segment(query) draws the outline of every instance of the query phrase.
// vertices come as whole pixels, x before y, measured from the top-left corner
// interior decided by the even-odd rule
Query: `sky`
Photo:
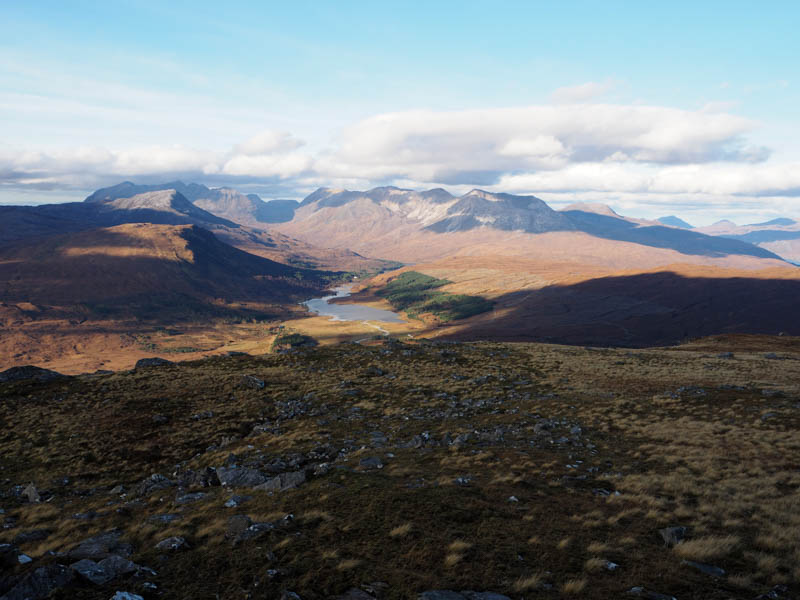
[[[557,208],[576,202],[601,202],[628,216],[650,218],[674,214],[700,226],[726,217],[743,224],[783,216],[800,218],[800,40],[800,3],[794,2],[568,2],[347,2],[226,2],[62,1],[0,2],[0,205],[81,200],[94,189],[126,180],[147,184],[178,179],[258,193],[265,199],[301,198],[318,187],[364,189],[384,184],[419,189],[442,187],[459,194],[474,188],[538,196]]]

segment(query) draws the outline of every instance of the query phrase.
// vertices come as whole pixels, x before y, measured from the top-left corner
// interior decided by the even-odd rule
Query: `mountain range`
[[[429,335],[500,339],[543,339],[573,343],[636,345],[673,342],[693,336],[718,332],[795,332],[787,318],[795,302],[800,271],[769,249],[749,242],[774,243],[777,230],[791,242],[797,223],[788,219],[739,228],[725,222],[708,229],[691,229],[676,217],[653,221],[622,216],[606,205],[580,203],[556,211],[537,197],[474,190],[457,197],[440,188],[423,191],[386,187],[357,191],[320,188],[301,201],[264,201],[257,196],[180,181],[148,186],[126,182],[91,193],[84,202],[29,207],[0,207],[0,286],[6,321],[34,318],[27,304],[51,308],[83,306],[87,315],[122,311],[137,318],[172,315],[182,307],[196,315],[210,307],[261,301],[289,306],[322,290],[329,278],[317,270],[376,272],[407,265],[369,281],[354,299],[381,301],[380,289],[408,270],[436,279],[438,299],[481,297],[490,311],[438,329],[435,318]]]

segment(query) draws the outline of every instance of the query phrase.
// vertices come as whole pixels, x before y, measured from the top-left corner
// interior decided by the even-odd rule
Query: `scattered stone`
[[[130,556],[134,550],[130,544],[120,541],[123,532],[117,530],[113,530],[102,533],[85,540],[69,551],[68,555],[70,559],[75,560],[88,559],[96,561],[104,559],[113,554],[123,556]]]
[[[15,545],[23,545],[31,542],[44,540],[52,533],[51,530],[45,529],[38,529],[20,533],[14,538],[12,543]]]
[[[707,575],[720,578],[725,576],[726,572],[722,569],[715,566],[688,560],[683,560],[681,564],[689,566]]]
[[[613,562],[606,560],[604,562],[603,568],[608,571],[614,571],[619,568],[619,565]]]
[[[157,425],[163,425],[168,423],[169,419],[166,415],[158,414],[159,415],[154,415],[152,418],[153,423]]]
[[[764,356],[765,359],[776,360],[780,358],[776,353],[770,352],[769,353],[765,353]]]
[[[717,355],[717,358],[724,359],[732,359],[735,357],[734,356],[733,352],[722,352]]]
[[[228,487],[255,487],[265,483],[268,479],[264,474],[255,469],[243,467],[221,467],[215,470],[221,485]]]
[[[294,592],[290,591],[283,591],[280,597],[280,600],[302,600],[300,596]]]
[[[117,591],[109,600],[145,600],[142,596],[129,592],[125,591]]]
[[[169,366],[176,364],[165,359],[158,357],[154,357],[152,358],[144,358],[137,361],[135,365],[134,369],[137,370],[141,368],[149,368]]]
[[[32,379],[41,383],[70,377],[54,371],[30,365],[26,365],[11,368],[7,370],[0,372],[0,383],[4,383],[9,382]]]
[[[418,600],[510,600],[510,598],[504,595],[492,592],[481,592],[467,591],[457,592],[449,590],[433,590],[423,592],[418,595]]]
[[[19,556],[21,555],[18,548],[12,544],[4,543],[0,545],[0,566],[3,570],[10,569],[19,564]]]
[[[270,492],[281,492],[298,487],[306,482],[306,475],[304,470],[291,472],[283,473],[275,477],[271,478],[262,484],[254,487],[254,489]]]
[[[673,547],[685,539],[688,529],[683,526],[672,526],[659,530],[659,532],[667,547]]]
[[[125,493],[125,489],[123,485],[118,485],[114,487],[109,491],[109,494],[114,495],[121,495]]]
[[[364,591],[357,588],[351,588],[341,595],[337,596],[335,600],[376,600],[374,596]]]
[[[226,533],[226,537],[232,539],[236,538],[253,524],[252,520],[249,516],[243,515],[233,515],[228,520],[228,524]]]
[[[181,504],[187,504],[197,502],[202,500],[206,498],[207,494],[202,492],[198,492],[181,495],[176,498],[176,503]]]
[[[215,469],[208,467],[200,471],[187,470],[179,475],[177,481],[180,487],[189,489],[196,488],[202,488],[220,486],[221,482]]]
[[[24,554],[19,554],[17,558],[19,564],[28,564],[32,562],[33,560],[32,558]]]
[[[780,584],[773,587],[770,591],[756,597],[754,600],[790,600],[790,596],[788,595],[789,589],[784,585]]]
[[[37,503],[41,502],[41,497],[37,489],[32,482],[26,487],[24,488],[21,495],[31,503]]]
[[[148,518],[148,521],[155,523],[169,524],[182,518],[181,514],[169,513],[154,515]]]
[[[367,470],[370,469],[382,469],[384,465],[380,457],[376,456],[372,456],[364,458],[359,461],[359,468]]]
[[[134,491],[135,495],[140,496],[148,496],[154,492],[174,486],[174,482],[162,475],[154,472],[151,476],[145,479],[137,485]]]
[[[75,576],[73,571],[67,567],[55,563],[38,568],[26,576],[4,596],[2,600],[43,600],[49,597],[56,590],[67,585],[73,581]]]
[[[508,497],[507,501],[511,503],[518,503],[519,501],[519,499],[515,496],[513,495]]]
[[[678,600],[672,596],[649,591],[642,587],[637,586],[630,589],[626,594],[646,599],[647,600]]]
[[[239,383],[239,387],[243,388],[259,390],[264,389],[266,385],[264,381],[251,375],[245,375],[241,377]]]
[[[251,499],[251,496],[244,496],[234,495],[225,502],[224,506],[227,508],[232,508],[237,507]]]
[[[173,536],[163,540],[156,545],[156,549],[163,551],[174,552],[181,550],[188,549],[189,545],[183,537],[177,536]]]

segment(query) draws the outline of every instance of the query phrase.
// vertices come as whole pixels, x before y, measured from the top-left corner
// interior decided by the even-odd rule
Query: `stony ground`
[[[532,344],[388,342],[371,345],[343,344],[262,356],[237,355],[173,364],[142,365],[131,371],[60,378],[21,379],[0,384],[0,593],[1,598],[208,598],[365,599],[488,600],[533,598],[780,599],[800,594],[800,339],[727,336],[675,348],[627,351]]]

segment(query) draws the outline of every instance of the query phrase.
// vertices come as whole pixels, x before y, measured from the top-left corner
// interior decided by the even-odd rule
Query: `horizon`
[[[673,214],[699,227],[724,219],[747,224],[800,215],[800,144],[791,133],[800,129],[795,108],[800,100],[795,61],[800,45],[790,30],[800,7],[785,2],[760,11],[741,4],[710,2],[699,8],[683,1],[666,7],[634,7],[621,3],[564,8],[524,4],[440,3],[433,7],[372,6],[356,2],[264,8],[248,2],[235,2],[224,16],[209,2],[193,4],[191,11],[144,1],[112,6],[43,2],[33,6],[7,6],[0,64],[0,111],[7,126],[0,148],[0,205],[79,201],[96,189],[126,180],[151,183],[180,179],[275,198],[300,199],[318,187],[369,189],[384,184],[413,189],[443,187],[458,196],[473,188],[539,197],[556,209],[577,202],[600,202],[627,216],[652,219]]]

